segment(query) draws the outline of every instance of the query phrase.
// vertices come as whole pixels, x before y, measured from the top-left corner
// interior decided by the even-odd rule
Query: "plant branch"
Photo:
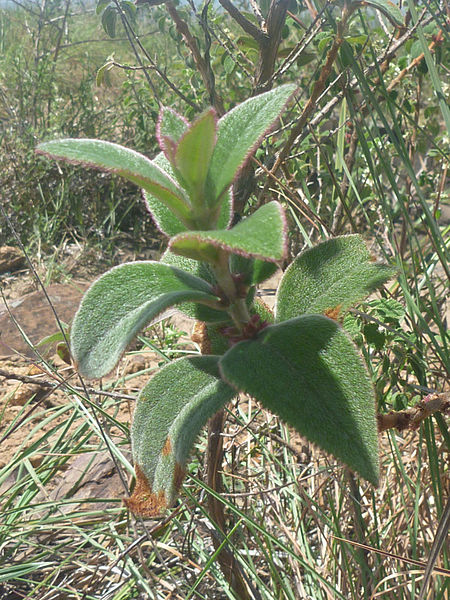
[[[390,429],[395,428],[400,431],[408,430],[414,430],[418,429],[423,421],[430,416],[438,412],[444,414],[450,413],[450,392],[444,392],[442,393],[430,393],[413,407],[402,411],[391,411],[386,414],[380,414],[377,416],[378,424],[378,428],[380,432]]]
[[[222,6],[247,34],[254,38],[259,44],[263,44],[268,39],[268,35],[246,18],[237,8],[233,3],[228,0],[219,0],[219,2]]]
[[[275,63],[281,38],[281,33],[286,21],[287,11],[289,4],[289,0],[272,0],[266,22],[267,35],[259,41],[260,49],[260,55],[255,87],[254,96],[271,88]]]
[[[166,7],[175,25],[177,30],[184,39],[192,55],[193,59],[200,74],[210,97],[210,102],[221,117],[225,111],[222,99],[216,94],[214,76],[210,65],[201,54],[197,43],[195,39],[192,35],[186,22],[180,16],[173,3],[170,1],[166,3]]]
[[[319,97],[325,89],[327,80],[330,75],[332,68],[344,39],[344,34],[347,22],[351,14],[352,10],[345,7],[342,12],[342,17],[337,27],[337,31],[332,46],[328,52],[325,63],[322,68],[320,75],[306,104],[298,121],[291,131],[288,140],[278,155],[274,165],[271,170],[271,174],[275,175],[281,165],[287,157],[291,149],[297,138],[302,132],[311,113],[315,107]],[[271,179],[269,178],[262,193],[263,197],[267,193]]]

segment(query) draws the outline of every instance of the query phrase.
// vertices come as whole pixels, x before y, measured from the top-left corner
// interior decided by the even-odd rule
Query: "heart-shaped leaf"
[[[37,152],[53,158],[66,160],[70,162],[92,166],[107,171],[116,173],[135,183],[160,200],[184,223],[190,223],[191,208],[185,193],[168,174],[156,164],[143,155],[122,146],[101,140],[81,139],[62,139],[43,143],[38,146]]]
[[[283,321],[304,314],[322,313],[330,316],[335,315],[365,297],[395,274],[395,270],[390,266],[377,263],[371,256],[361,236],[357,234],[330,239],[300,253],[287,269],[279,286],[276,305],[276,321]]]
[[[84,296],[71,328],[71,352],[80,373],[90,378],[102,377],[111,371],[128,345],[139,331],[147,325],[164,310],[180,302],[193,301],[215,304],[217,300],[207,282],[171,266],[152,261],[143,261],[123,264],[110,270],[93,283]]]
[[[217,140],[211,161],[208,177],[207,187],[211,203],[215,204],[226,189],[230,186],[245,162],[261,142],[264,136],[281,113],[296,88],[295,84],[287,84],[247,100],[224,115],[218,122]]]
[[[136,484],[133,495],[125,502],[133,512],[146,517],[154,517],[167,507],[173,504],[182,482],[186,463],[192,447],[198,434],[211,416],[233,398],[235,391],[220,379],[217,366],[218,356],[201,356],[181,359],[169,364],[156,374],[142,391],[138,398],[131,432],[133,455],[136,472]]]
[[[264,261],[279,262],[285,258],[287,250],[287,238],[284,213],[281,205],[277,202],[270,202],[260,208],[249,217],[240,222],[230,230],[208,231],[195,231],[183,233],[176,236],[170,241],[170,248],[172,252],[198,260],[209,262],[214,262],[217,258],[219,249],[224,249],[230,252],[245,256],[259,258]]]
[[[319,315],[308,315],[266,327],[255,340],[241,342],[232,347],[220,360],[220,370],[225,381],[240,391],[248,393],[310,440],[345,463],[368,480],[376,484],[379,477],[377,433],[374,396],[368,373],[351,341],[335,321]]]

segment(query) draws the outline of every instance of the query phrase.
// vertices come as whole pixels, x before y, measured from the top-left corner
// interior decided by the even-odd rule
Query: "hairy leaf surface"
[[[216,139],[216,114],[214,109],[210,109],[198,117],[192,124],[179,141],[176,147],[174,162],[177,170],[190,193],[193,204],[203,204],[206,178]]]
[[[196,437],[211,416],[233,398],[236,391],[220,379],[217,365],[218,356],[201,356],[181,359],[169,364],[156,374],[142,391],[138,398],[131,432],[133,455],[136,471],[136,485],[133,495],[126,501],[131,511],[146,517],[155,516],[165,508],[173,504],[183,479],[185,466]]]
[[[308,439],[341,460],[369,481],[377,483],[379,475],[377,433],[374,396],[368,373],[351,341],[335,321],[319,315],[308,315],[264,328],[255,340],[241,342],[231,348],[220,361],[220,370],[225,381],[240,391],[249,393]]]
[[[330,316],[348,308],[357,301],[362,299],[394,275],[395,271],[392,267],[374,262],[362,238],[356,234],[328,240],[299,254],[285,272],[277,293],[276,312],[276,321],[283,321],[307,313],[326,314]]]
[[[220,198],[223,193],[232,183],[238,172],[252,152],[261,142],[263,137],[273,123],[280,115],[295,89],[295,85],[287,84],[247,100],[224,115],[219,121],[218,125],[217,142],[215,146],[208,175],[208,190],[213,204]]]
[[[90,378],[102,377],[111,371],[117,363],[127,346],[138,332],[168,307],[184,301],[212,302],[216,300],[209,284],[205,281],[171,266],[152,261],[126,263],[110,270],[93,283],[84,296],[74,319],[71,330],[71,352],[80,373]]]
[[[140,153],[116,144],[100,140],[82,139],[60,139],[40,144],[37,151],[50,157],[95,167],[107,171],[117,173],[141,187],[164,203],[182,222],[189,222],[191,211],[190,206],[185,193],[169,175],[156,164]]]
[[[198,260],[209,262],[214,261],[220,248],[231,252],[272,262],[280,262],[286,256],[287,248],[287,233],[286,235],[284,213],[280,204],[276,202],[270,202],[260,208],[249,217],[240,222],[230,230],[198,231],[187,232],[178,235],[171,240],[170,245],[172,252]]]
[[[168,250],[164,254],[161,259],[162,263],[174,266],[202,279],[213,285],[216,283],[213,275],[209,267],[206,263],[200,262],[183,256],[177,255]],[[208,306],[192,302],[184,302],[177,305],[177,309],[189,317],[201,321],[208,323],[225,323],[231,320],[225,311],[215,309]]]

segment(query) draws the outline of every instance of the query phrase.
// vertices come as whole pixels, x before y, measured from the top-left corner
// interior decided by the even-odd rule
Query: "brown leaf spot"
[[[174,486],[175,490],[179,490],[186,474],[185,471],[178,462],[175,465],[173,481]]]
[[[167,437],[166,441],[162,450],[163,457],[164,456],[168,456],[172,451],[172,447],[170,439],[170,437]]]
[[[326,309],[323,314],[327,317],[338,322],[342,307],[342,304],[340,304],[335,307]]]
[[[164,491],[160,490],[157,494],[153,493],[147,479],[140,466],[136,463],[135,467],[136,473],[136,484],[132,495],[130,498],[124,499],[125,504],[132,512],[145,518],[151,518],[157,516],[167,507],[167,503]]]

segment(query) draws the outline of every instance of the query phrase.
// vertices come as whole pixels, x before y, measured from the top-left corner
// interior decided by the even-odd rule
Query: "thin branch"
[[[222,6],[247,34],[254,38],[260,45],[265,43],[268,39],[268,35],[246,18],[237,8],[233,3],[228,0],[219,0],[219,2]]]
[[[70,385],[64,380],[60,380],[57,384],[46,380],[38,379],[33,376],[27,376],[4,370],[5,369],[0,369],[0,376],[7,380],[15,380],[23,383],[36,385],[51,390],[55,390],[61,386],[65,387],[68,391],[72,392],[74,391],[83,393],[86,389],[91,394],[120,399],[135,401],[135,397],[130,395],[106,391],[89,387],[85,388],[77,386]]]
[[[175,24],[177,30],[183,37],[192,55],[194,61],[209,94],[211,102],[219,115],[223,115],[225,111],[222,99],[215,93],[214,76],[210,66],[201,54],[197,43],[195,39],[192,35],[186,22],[180,16],[173,3],[170,1],[166,3],[166,7],[171,17]]]
[[[424,420],[430,416],[438,412],[444,414],[450,413],[450,392],[445,392],[441,393],[431,393],[424,398],[413,407],[402,411],[391,411],[386,414],[377,414],[378,428],[380,432],[390,429],[395,428],[400,431],[408,430],[414,430],[418,429]]]

